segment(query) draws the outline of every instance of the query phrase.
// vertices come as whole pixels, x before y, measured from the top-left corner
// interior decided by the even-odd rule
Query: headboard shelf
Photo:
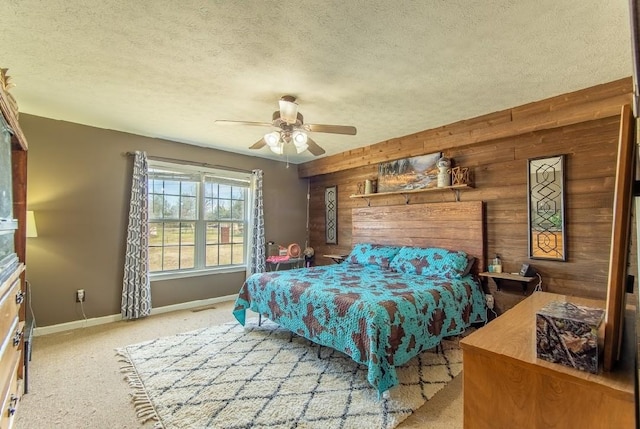
[[[427,192],[440,192],[450,190],[454,192],[456,202],[460,202],[460,191],[463,190],[473,188],[470,184],[460,184],[448,186],[432,188],[428,188],[409,190],[363,194],[356,194],[350,195],[350,198],[361,198],[366,199],[368,206],[370,206],[370,200],[373,198],[385,196],[400,195],[404,196],[405,200],[405,204],[409,204],[410,196],[411,194]]]

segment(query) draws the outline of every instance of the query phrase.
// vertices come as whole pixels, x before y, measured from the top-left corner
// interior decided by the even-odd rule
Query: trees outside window
[[[149,161],[149,248],[150,268],[151,274],[212,270],[227,267],[242,267],[246,265],[247,206],[250,182],[248,173],[244,174],[172,164],[164,162]]]

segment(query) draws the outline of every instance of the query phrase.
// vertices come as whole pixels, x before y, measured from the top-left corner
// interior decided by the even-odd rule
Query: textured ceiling
[[[359,130],[355,137],[315,133],[311,134],[329,155],[632,75],[628,0],[538,0],[310,1],[251,1],[3,0],[1,19],[0,66],[8,68],[16,87],[12,90],[22,112],[46,117],[264,157],[285,160],[265,149],[248,150],[270,128],[250,127],[226,127],[214,124],[214,119],[269,121],[281,94],[296,95],[306,123],[353,125]],[[306,162],[314,158],[309,152],[288,157],[292,163]]]

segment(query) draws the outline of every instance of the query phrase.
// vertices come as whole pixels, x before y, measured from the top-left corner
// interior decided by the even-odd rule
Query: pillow
[[[468,260],[467,265],[463,271],[460,276],[463,277],[469,275],[473,266],[476,261],[476,258],[472,256],[467,255]]]
[[[448,278],[460,278],[467,274],[473,265],[475,258],[469,258],[465,252],[459,251],[452,251],[440,248],[430,248],[402,247],[390,263],[390,268],[396,271],[409,274],[428,275],[433,275],[442,276]]]
[[[389,265],[391,261],[401,248],[394,246],[381,245],[366,243],[360,243],[355,245],[348,257],[344,260],[349,263],[364,265],[377,265],[385,269],[389,268]]]

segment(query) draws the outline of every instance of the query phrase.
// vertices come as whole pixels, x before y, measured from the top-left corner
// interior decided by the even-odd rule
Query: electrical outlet
[[[86,297],[85,298],[85,293],[84,289],[78,289],[76,292],[76,302],[84,302]]]
[[[492,310],[493,310],[494,306],[494,299],[493,295],[489,294],[485,294],[485,298],[487,307]]]

